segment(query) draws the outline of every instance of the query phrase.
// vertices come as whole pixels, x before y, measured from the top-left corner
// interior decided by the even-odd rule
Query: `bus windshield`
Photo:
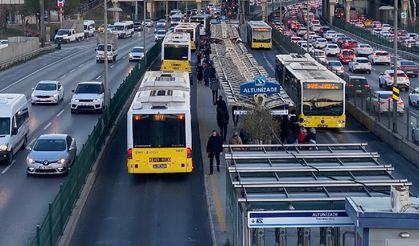
[[[190,39],[193,40],[194,40],[193,33],[194,30],[192,29],[177,29],[176,32],[189,33],[190,35]]]
[[[164,59],[167,60],[188,60],[188,46],[170,45],[165,45],[164,50]]]
[[[271,40],[271,32],[269,31],[253,31],[253,38],[252,36],[253,42],[270,42]]]
[[[327,86],[320,86],[317,88],[312,87],[307,89],[307,84],[304,84],[303,97],[303,112],[305,116],[341,116],[344,112],[343,107],[344,103],[343,92],[343,88],[342,84],[334,84],[328,83],[334,86],[325,87]]]
[[[204,23],[205,22],[203,17],[201,18],[192,18],[191,16],[190,21],[190,22],[195,23],[199,23],[203,25]]]
[[[132,127],[133,143],[134,148],[153,148],[176,147],[186,147],[185,123],[185,119],[184,115],[176,115],[172,114],[168,115],[159,114],[155,115],[134,115]]]

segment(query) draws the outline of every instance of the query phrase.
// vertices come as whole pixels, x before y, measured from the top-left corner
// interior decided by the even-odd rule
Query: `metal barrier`
[[[124,105],[135,88],[140,79],[145,72],[152,64],[161,51],[161,41],[152,47],[146,54],[146,60],[141,60],[129,74],[125,79],[111,99],[110,106],[104,109],[102,116],[98,120],[92,132],[88,137],[74,164],[69,172],[68,176],[61,186],[59,191],[53,202],[48,204],[48,211],[44,219],[41,224],[37,225],[35,238],[31,242],[32,246],[56,245],[71,214],[72,209],[80,194],[87,177],[99,153],[104,145],[106,137],[107,137],[118,116],[121,112]]]
[[[290,38],[282,34],[282,33],[275,29],[272,30],[272,35],[274,44],[278,46],[282,46],[284,49],[290,53],[306,54],[305,53],[307,52],[295,43],[292,42]]]
[[[344,20],[338,18],[334,18],[333,21],[333,25],[348,32],[353,34],[366,40],[382,46],[391,47],[393,47],[393,41],[390,41],[390,40],[377,35],[372,34],[368,29],[358,27],[349,23]],[[413,46],[415,47],[410,47],[410,48],[399,42],[398,46],[400,50],[411,53],[417,55],[419,55],[419,47]]]

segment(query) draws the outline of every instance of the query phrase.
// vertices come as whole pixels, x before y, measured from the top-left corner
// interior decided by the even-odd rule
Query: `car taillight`
[[[379,101],[380,102],[376,102],[378,103],[376,104],[381,106],[386,104],[386,102]]]
[[[188,159],[192,158],[192,150],[189,146],[187,149],[187,157]]]
[[[129,148],[127,152],[127,155],[128,159],[132,159],[132,148]]]
[[[369,84],[365,84],[364,86],[365,88],[369,88],[370,87]]]
[[[404,107],[404,102],[400,101],[398,101],[398,105],[402,107]]]
[[[354,87],[354,85],[352,84],[348,84],[348,87]]]

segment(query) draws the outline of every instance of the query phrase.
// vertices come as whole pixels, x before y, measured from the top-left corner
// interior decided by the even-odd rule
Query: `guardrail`
[[[297,44],[291,41],[291,39],[287,36],[283,35],[282,33],[275,29],[272,29],[272,35],[273,39],[272,39],[274,44],[279,47],[283,48],[286,52],[293,53],[304,54],[307,52],[303,49]]]
[[[21,62],[23,62],[40,55],[54,50],[55,48],[56,47],[52,45],[50,46],[49,46],[37,49],[22,55],[14,57],[13,59],[10,59],[6,61],[0,62],[0,71],[8,68],[12,66]]]
[[[354,35],[365,41],[374,43],[381,48],[388,51],[392,51],[394,44],[387,39],[377,35],[372,34],[368,29],[358,27],[338,18],[334,18],[332,26],[336,27],[342,30]],[[419,47],[414,46],[410,48],[399,42],[398,41],[399,56],[418,61],[419,59]]]
[[[109,107],[104,109],[103,115],[99,118],[90,135],[89,135],[67,177],[64,182],[60,185],[60,189],[53,202],[48,204],[48,211],[41,224],[37,225],[35,238],[31,241],[31,246],[35,246],[56,245],[62,234],[71,213],[73,207],[79,196],[88,175],[97,157],[104,145],[106,138],[125,104],[142,76],[145,72],[152,64],[155,59],[159,54],[161,50],[161,41],[152,47],[146,54],[146,63],[144,59],[140,61],[124,80],[111,99]]]

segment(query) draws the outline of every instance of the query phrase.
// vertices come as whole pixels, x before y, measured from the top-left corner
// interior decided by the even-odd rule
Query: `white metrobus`
[[[189,74],[185,72],[148,71],[144,76],[139,90],[136,94],[127,114],[127,142],[128,162],[127,160],[128,173],[183,173],[192,172],[193,168],[192,157],[192,136],[190,102],[190,87]]]
[[[190,35],[187,33],[172,32],[166,34],[165,38],[163,39],[161,55],[161,71],[177,71],[190,72],[192,71],[191,64],[191,48]]]
[[[190,22],[195,23],[199,23],[200,25],[200,35],[203,36],[207,35],[210,31],[210,27],[211,15],[209,14],[198,14],[200,15],[195,15],[190,17]]]
[[[300,118],[304,120],[303,124],[307,127],[330,128],[344,128],[346,124],[345,103],[345,81],[312,58],[310,55],[286,54],[276,55],[276,78],[294,102],[296,106],[296,111]]]
[[[183,22],[185,23],[181,23],[174,28],[175,33],[176,32],[181,32],[190,34],[191,50],[196,50],[198,45],[199,45],[200,35],[199,24],[197,23]]]

